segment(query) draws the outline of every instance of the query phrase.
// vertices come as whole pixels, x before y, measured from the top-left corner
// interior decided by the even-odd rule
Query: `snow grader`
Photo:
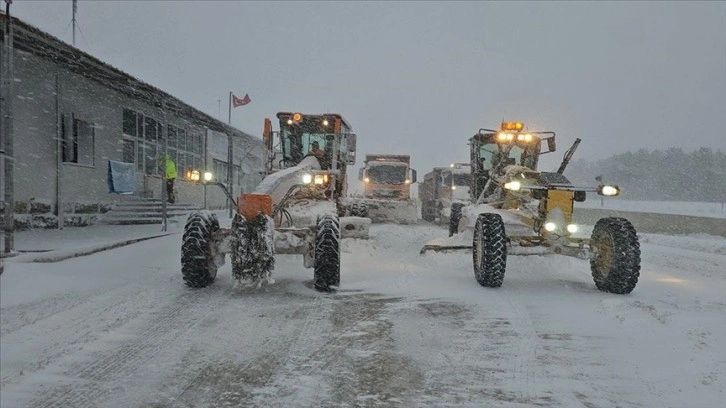
[[[528,132],[521,122],[503,122],[498,130],[481,129],[470,139],[471,179],[469,203],[452,203],[448,238],[431,241],[421,249],[421,253],[428,251],[472,250],[474,275],[479,284],[486,287],[500,287],[503,283],[508,255],[533,255],[560,254],[589,260],[595,285],[601,291],[622,294],[630,293],[636,286],[640,272],[640,251],[638,237],[634,228],[627,219],[616,217],[603,218],[597,221],[589,238],[578,236],[579,226],[572,222],[574,202],[584,202],[588,191],[603,196],[616,196],[621,192],[618,186],[601,184],[595,187],[575,187],[563,173],[580,142],[578,138],[566,152],[558,169],[553,172],[537,171],[539,155],[554,152],[556,147],[554,131]]]
[[[305,268],[314,268],[313,286],[320,291],[331,291],[340,284],[340,238],[367,238],[370,219],[355,217],[343,217],[347,186],[346,167],[355,163],[356,137],[347,121],[339,113],[311,114],[281,112],[277,115],[280,131],[272,131],[272,120],[265,118],[263,141],[267,151],[266,175],[253,193],[242,194],[235,200],[222,183],[214,181],[212,173],[205,173],[202,182],[220,186],[236,209],[230,230],[221,228],[215,214],[205,210],[191,213],[184,228],[181,259],[183,280],[187,286],[198,288],[210,285],[215,280],[217,269],[225,263],[225,254],[230,253],[233,277],[241,285],[260,285],[264,282],[273,283],[272,274],[275,262],[275,254],[302,254]]]

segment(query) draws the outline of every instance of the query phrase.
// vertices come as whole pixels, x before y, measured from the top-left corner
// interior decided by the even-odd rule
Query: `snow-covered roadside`
[[[648,212],[663,214],[685,215],[717,218],[726,219],[726,207],[725,203],[711,202],[659,201],[647,201],[625,200],[618,197],[601,199],[599,196],[588,197],[585,202],[577,203],[576,207],[613,210],[621,211]]]

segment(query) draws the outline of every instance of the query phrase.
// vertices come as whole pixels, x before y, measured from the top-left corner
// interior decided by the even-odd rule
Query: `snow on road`
[[[370,240],[343,240],[342,289],[334,294],[320,294],[311,289],[312,274],[297,256],[278,256],[275,284],[257,289],[233,289],[229,263],[220,270],[217,281],[209,288],[194,291],[183,286],[179,269],[179,234],[52,264],[8,263],[0,284],[0,404],[4,407],[147,407],[247,406],[262,407],[316,406],[625,407],[723,407],[726,398],[726,240],[721,237],[641,234],[642,266],[640,282],[632,294],[623,296],[598,292],[591,280],[588,261],[560,256],[509,257],[504,284],[500,289],[481,288],[474,280],[469,252],[418,254],[424,242],[447,234],[442,227],[425,224],[412,226],[372,225]]]

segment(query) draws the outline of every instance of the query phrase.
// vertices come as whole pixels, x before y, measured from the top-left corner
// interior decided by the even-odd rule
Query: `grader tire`
[[[478,216],[475,226],[473,242],[473,263],[475,278],[481,286],[488,287],[501,287],[503,281],[506,268],[507,252],[507,239],[505,231],[503,219],[499,214],[487,213],[483,213]]]
[[[219,223],[215,214],[207,211],[199,211],[191,214],[188,218],[184,228],[181,251],[182,276],[186,285],[193,288],[202,288],[207,286],[214,282],[217,272],[217,267],[214,260],[213,249],[213,233],[219,229]]]
[[[453,203],[451,206],[450,216],[449,223],[449,237],[453,236],[453,235],[458,233],[459,222],[461,218],[462,209],[465,205],[461,203]]]
[[[340,282],[340,226],[339,217],[332,215],[325,215],[318,217],[315,243],[314,264],[314,286],[316,290],[328,292],[332,290],[331,286],[339,286]]]
[[[627,294],[633,291],[639,279],[640,267],[640,250],[638,237],[635,229],[627,219],[615,217],[609,217],[598,220],[592,232],[591,239],[592,256],[590,260],[592,276],[597,287],[601,291],[618,294]]]

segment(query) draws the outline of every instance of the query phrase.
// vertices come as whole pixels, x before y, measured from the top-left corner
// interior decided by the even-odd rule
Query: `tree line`
[[[601,176],[604,183],[618,184],[621,188],[623,198],[638,200],[684,201],[719,202],[726,200],[726,154],[719,150],[715,151],[709,148],[703,147],[688,154],[680,148],[672,148],[650,151],[645,149],[615,155],[605,159],[593,162],[582,159],[572,160],[564,173],[574,185],[596,185],[595,177]]]

